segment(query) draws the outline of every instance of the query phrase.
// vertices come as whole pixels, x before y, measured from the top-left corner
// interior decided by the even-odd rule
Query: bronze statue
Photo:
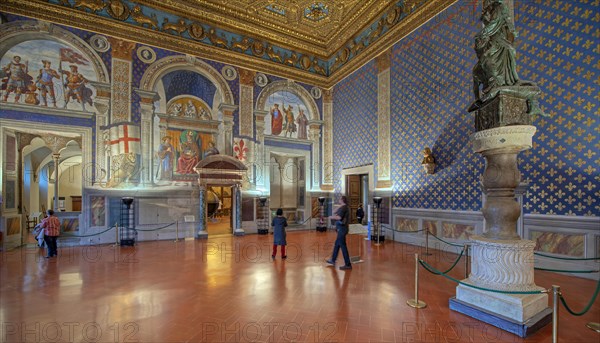
[[[475,100],[468,109],[469,112],[478,111],[476,119],[476,128],[479,130],[508,125],[529,125],[531,121],[530,117],[534,115],[545,115],[539,106],[538,98],[541,91],[534,82],[520,80],[516,70],[516,52],[512,44],[517,34],[505,0],[484,0],[482,14],[480,18],[484,26],[475,36],[475,43],[474,48],[478,58],[478,62],[473,69],[473,89]],[[520,115],[496,117],[488,110],[480,111],[478,110],[491,103],[499,94],[503,97],[510,97],[522,99],[526,108]]]
[[[518,83],[519,79],[516,70],[516,52],[512,45],[516,35],[516,31],[506,5],[503,0],[484,0],[484,5],[481,19],[484,25],[483,29],[475,35],[475,48],[479,61],[473,69],[474,87],[474,91],[476,100],[480,100],[486,96],[494,88],[505,86],[512,86]]]

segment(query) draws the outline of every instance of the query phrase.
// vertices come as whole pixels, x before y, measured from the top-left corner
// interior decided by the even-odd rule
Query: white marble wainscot
[[[600,261],[596,260],[575,260],[583,258],[600,258],[600,217],[528,214],[524,216],[524,238],[531,239],[537,234],[544,233],[548,233],[557,240],[571,236],[577,236],[583,247],[576,249],[571,247],[560,245],[560,249],[546,251],[542,249],[534,254],[535,262],[535,267],[560,270],[600,270]],[[600,273],[578,273],[569,275],[586,278],[597,280],[600,278]]]
[[[456,224],[474,227],[473,234],[478,235],[482,234],[483,230],[483,216],[481,212],[477,211],[461,211],[439,210],[412,208],[393,208],[391,216],[391,228],[386,230],[386,239],[424,247],[426,242],[426,232],[421,230],[426,230],[428,222],[434,224],[437,229],[436,236],[448,242],[456,244],[460,244],[469,243],[468,239],[445,237],[443,233],[444,224]],[[447,250],[451,247],[445,243],[441,242],[433,237],[428,238],[429,249]],[[401,226],[401,221],[417,222],[416,232],[404,230]]]

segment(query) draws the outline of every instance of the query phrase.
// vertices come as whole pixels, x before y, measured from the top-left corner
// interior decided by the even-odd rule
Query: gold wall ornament
[[[436,164],[435,159],[431,150],[429,147],[426,147],[423,152],[424,157],[421,164],[422,164],[424,171],[428,174],[434,174]]]
[[[298,57],[295,52],[292,52],[288,58],[287,56],[284,60],[284,63],[289,65],[293,66],[297,63],[298,59]]]
[[[315,71],[317,73],[324,76],[327,74],[326,70],[319,64],[316,58],[315,58],[312,63]]]
[[[134,21],[143,27],[147,27],[145,26],[148,25],[148,28],[158,30],[158,23],[157,18],[155,13],[152,13],[150,17],[147,16],[143,14],[141,7],[139,5],[135,5],[133,9],[132,8],[131,16]]]
[[[300,65],[301,65],[303,69],[308,70],[311,66],[312,63],[310,57],[306,55],[303,55],[300,59]]]
[[[188,27],[184,19],[181,18],[180,17],[176,23],[171,23],[168,18],[164,18],[162,26],[162,31],[166,33],[173,33],[173,32],[179,35],[179,36],[188,29]]]
[[[75,0],[74,8],[77,8],[84,11],[87,9],[91,12],[89,13],[94,13],[103,9],[106,5],[102,0]]]
[[[225,37],[219,37],[216,32],[214,28],[210,28],[208,33],[207,36],[208,38],[211,42],[213,46],[218,47],[228,48],[228,43]]]
[[[114,58],[130,61],[132,60],[132,52],[136,45],[136,43],[134,42],[117,39],[112,37],[107,37],[112,46],[112,54]]]
[[[108,14],[114,18],[121,21],[125,21],[129,16],[130,14],[130,10],[128,6],[123,2],[119,0],[110,0],[107,9]]]
[[[387,12],[386,21],[387,25],[392,26],[390,25],[394,25],[396,21],[400,16],[400,10],[398,7],[394,7]]]
[[[188,32],[193,39],[200,40],[204,39],[206,37],[206,33],[203,27],[203,26],[198,23],[192,23],[189,27],[189,28]]]
[[[253,85],[254,83],[254,79],[256,72],[255,72],[251,70],[240,68],[239,71],[240,80],[240,84],[245,85]]]
[[[260,57],[264,55],[265,49],[263,43],[259,41],[254,41],[251,47],[252,48],[252,52],[255,56]]]
[[[281,63],[283,62],[282,56],[278,54],[273,50],[273,46],[271,45],[270,44],[267,48],[267,54],[271,60]]]
[[[350,51],[352,56],[355,56],[359,54],[366,46],[364,42],[364,38],[356,42],[353,41],[349,47]]]
[[[237,49],[243,52],[247,51],[251,46],[252,44],[249,38],[248,37],[244,37],[238,41],[234,40],[232,42],[231,46],[231,50],[235,50]]]

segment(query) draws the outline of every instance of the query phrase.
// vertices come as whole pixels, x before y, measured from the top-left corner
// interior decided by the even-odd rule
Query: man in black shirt
[[[336,211],[334,215],[329,218],[336,220],[337,238],[335,242],[331,259],[325,261],[334,267],[340,248],[344,257],[345,265],[338,268],[341,270],[348,270],[352,269],[351,263],[346,243],[346,236],[349,231],[349,219],[350,215],[347,203],[347,199],[345,196],[341,196],[339,200],[340,207]]]

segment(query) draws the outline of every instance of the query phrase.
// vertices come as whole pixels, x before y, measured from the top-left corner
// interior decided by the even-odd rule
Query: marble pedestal
[[[551,311],[548,305],[548,297],[547,293],[525,294],[508,294],[482,290],[460,284],[456,289],[456,297],[450,300],[450,308],[520,336],[525,337],[551,321]],[[529,240],[504,240],[500,241],[477,236],[472,238],[472,268],[470,276],[462,282],[479,287],[501,291],[540,291],[545,289],[534,284],[534,242]]]
[[[472,134],[473,147],[474,151],[483,155],[486,164],[481,183],[487,196],[482,211],[485,220],[485,224],[482,236],[472,237],[472,272],[463,283],[495,291],[488,291],[459,284],[456,290],[456,298],[450,299],[450,308],[520,336],[524,337],[547,324],[551,319],[551,311],[548,307],[548,297],[547,293],[521,294],[511,294],[496,292],[538,292],[544,289],[534,284],[534,241],[522,240],[517,233],[517,222],[521,214],[521,207],[515,199],[515,188],[519,185],[521,177],[518,167],[518,153],[531,147],[536,128],[529,125],[512,125],[489,128]],[[488,103],[478,110],[478,115],[484,114],[480,120],[480,124],[484,123],[483,118],[491,119],[489,123],[502,125],[524,121],[528,100],[518,98],[514,101],[505,97]]]

